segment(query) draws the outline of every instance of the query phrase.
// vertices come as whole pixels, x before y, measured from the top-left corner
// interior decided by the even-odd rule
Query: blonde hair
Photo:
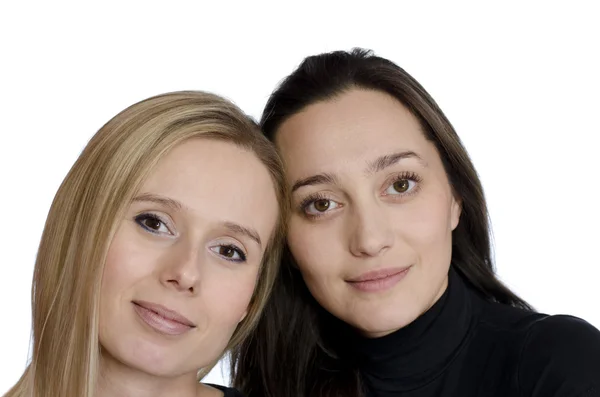
[[[283,242],[288,202],[281,162],[273,147],[261,133],[256,124],[237,107],[223,98],[205,92],[187,91],[164,94],[136,103],[113,118],[94,135],[64,180],[55,197],[48,215],[36,260],[32,290],[33,349],[31,361],[18,383],[5,395],[11,397],[71,396],[92,397],[95,391],[100,351],[98,339],[99,293],[105,259],[110,243],[129,204],[145,179],[162,156],[185,140],[199,137],[230,142],[254,153],[271,173],[280,207],[279,220],[266,249],[254,294],[246,318],[239,324],[228,346],[228,350],[238,345],[254,327],[267,300],[277,273]],[[210,367],[201,369],[198,375],[201,379],[216,363],[217,359]]]

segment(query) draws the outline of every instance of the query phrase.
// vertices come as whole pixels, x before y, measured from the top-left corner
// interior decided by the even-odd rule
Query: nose
[[[182,241],[174,245],[165,256],[163,269],[161,269],[160,280],[165,287],[190,294],[196,294],[199,288],[201,268],[200,269],[198,248],[191,244]]]
[[[377,203],[366,203],[360,206],[355,206],[351,214],[351,218],[349,228],[350,234],[349,245],[349,249],[352,254],[357,257],[374,257],[381,254],[394,245],[394,236],[389,219],[383,207]]]

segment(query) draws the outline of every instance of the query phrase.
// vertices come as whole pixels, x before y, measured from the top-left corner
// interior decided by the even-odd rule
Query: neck
[[[149,374],[120,362],[103,351],[100,364],[100,370],[96,394],[97,397],[169,397],[173,396],[182,397],[194,397],[205,396],[202,392],[203,388],[201,384],[197,381],[196,373],[189,373],[178,376],[168,377]]]
[[[371,339],[380,338],[396,332],[405,327],[410,325],[410,323],[400,327],[388,330],[377,332],[366,332],[356,328],[356,332],[362,337]],[[441,286],[436,294],[432,300],[419,315],[418,319],[430,310],[439,300],[444,294],[448,286],[448,277],[445,277]]]

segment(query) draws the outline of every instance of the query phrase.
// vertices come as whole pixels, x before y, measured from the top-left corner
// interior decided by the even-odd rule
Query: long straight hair
[[[232,143],[254,153],[269,171],[281,208],[278,223],[267,246],[247,316],[238,326],[227,348],[237,346],[256,324],[269,295],[279,267],[288,201],[281,162],[271,143],[262,135],[256,124],[229,101],[209,93],[189,91],[165,94],[147,99],[131,106],[113,118],[93,136],[62,183],[50,208],[36,259],[32,291],[33,349],[31,361],[19,381],[5,396],[12,397],[91,397],[95,394],[100,350],[98,338],[99,294],[105,260],[109,246],[123,216],[138,189],[160,159],[174,147],[190,138],[214,139]],[[211,369],[204,368],[199,373],[199,379]]]
[[[264,134],[273,142],[282,123],[311,104],[330,100],[352,89],[374,90],[389,94],[405,106],[419,121],[425,136],[437,149],[454,193],[463,205],[459,223],[452,234],[452,265],[475,290],[487,300],[531,310],[529,305],[501,283],[495,275],[492,258],[487,208],[482,186],[474,166],[453,127],[436,103],[420,84],[399,66],[366,50],[355,49],[349,52],[340,51],[307,57],[292,74],[284,79],[268,100],[260,123]],[[273,295],[258,326],[249,339],[235,350],[231,366],[235,386],[251,397],[305,397],[360,396],[362,392],[360,374],[350,360],[344,360],[336,350],[326,331],[336,322],[311,296],[288,250],[274,289]]]

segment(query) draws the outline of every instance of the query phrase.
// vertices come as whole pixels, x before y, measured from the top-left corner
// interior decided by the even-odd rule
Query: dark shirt
[[[350,355],[360,369],[369,397],[451,397],[484,396],[495,397],[593,397],[600,396],[600,331],[581,319],[565,315],[549,316],[487,301],[470,288],[458,273],[451,268],[448,289],[433,307],[411,324],[389,335],[374,339],[363,338],[347,328],[344,334],[347,346],[351,346]]]
[[[224,386],[212,384],[205,384],[212,387],[213,387],[223,392],[224,393],[224,397],[244,397],[239,391],[233,388],[229,388]]]

